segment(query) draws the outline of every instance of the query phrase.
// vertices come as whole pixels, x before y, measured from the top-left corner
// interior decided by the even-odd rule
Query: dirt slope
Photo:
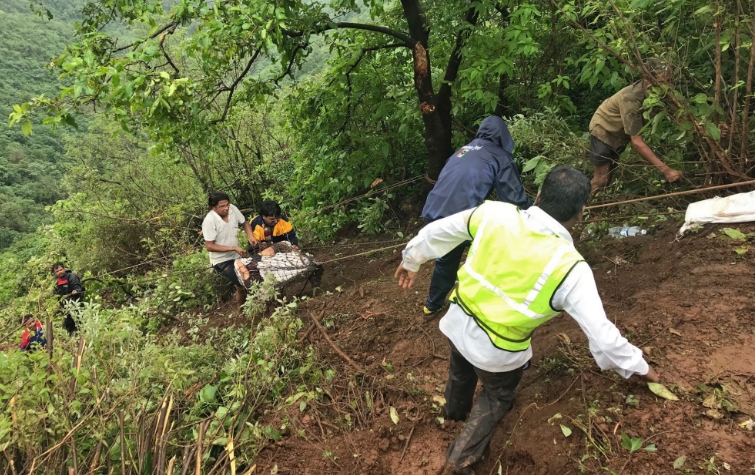
[[[660,400],[640,380],[623,380],[611,372],[599,372],[586,347],[586,339],[574,321],[564,314],[539,329],[534,338],[534,366],[525,373],[516,405],[499,426],[486,459],[475,467],[478,474],[547,474],[588,473],[651,474],[682,473],[673,468],[674,461],[685,455],[681,470],[696,473],[734,473],[749,473],[755,468],[754,433],[738,425],[755,413],[755,315],[753,249],[740,256],[735,250],[750,246],[723,235],[721,226],[709,226],[702,232],[675,242],[675,227],[669,224],[644,237],[586,243],[578,245],[593,269],[608,316],[633,343],[643,348],[679,401]],[[264,416],[266,423],[288,425],[287,435],[261,452],[256,473],[326,474],[434,474],[442,464],[446,448],[462,426],[439,420],[438,401],[445,384],[448,346],[435,321],[426,323],[420,314],[433,264],[424,265],[414,292],[400,290],[391,276],[400,261],[400,251],[385,251],[374,256],[338,261],[328,266],[322,287],[332,293],[310,299],[301,311],[302,319],[324,311],[328,335],[367,374],[359,375],[315,330],[308,340],[322,357],[340,369],[329,395],[302,413],[296,404],[281,412]],[[321,261],[369,249],[375,245],[318,252]],[[642,440],[642,448],[631,454],[621,443],[621,435]],[[392,422],[390,406],[395,408],[399,424]],[[754,231],[755,227],[741,227],[742,232]]]

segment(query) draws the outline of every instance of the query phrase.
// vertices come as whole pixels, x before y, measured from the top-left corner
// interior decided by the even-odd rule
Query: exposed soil
[[[534,363],[521,382],[517,403],[497,429],[485,459],[474,468],[478,474],[527,474],[608,473],[644,475],[682,473],[673,468],[674,461],[684,455],[686,473],[750,473],[755,467],[754,433],[738,425],[755,415],[755,291],[753,287],[755,248],[740,256],[734,250],[750,246],[723,235],[721,226],[707,226],[702,232],[674,241],[676,227],[668,222],[645,237],[582,243],[578,246],[593,269],[607,313],[629,340],[645,350],[647,359],[661,372],[663,383],[681,399],[675,402],[656,397],[640,379],[623,380],[612,372],[601,372],[590,356],[585,337],[573,319],[564,314],[540,328],[533,339]],[[367,373],[360,376],[315,329],[303,346],[309,344],[338,371],[332,395],[302,412],[293,404],[286,413],[264,415],[266,424],[287,423],[290,429],[280,442],[269,444],[258,457],[256,473],[324,474],[435,474],[443,462],[446,449],[462,426],[440,420],[437,398],[441,396],[446,379],[448,346],[436,322],[425,322],[421,312],[433,264],[424,265],[414,291],[401,291],[392,277],[401,255],[399,249],[327,264],[322,291],[300,309],[304,322],[324,311],[327,332],[332,340]],[[366,245],[314,250],[321,262],[383,246]],[[632,454],[621,446],[621,433],[643,440],[643,448]],[[390,406],[396,409],[398,425],[391,420]],[[743,233],[754,231],[755,226],[742,226]],[[561,424],[573,432],[566,438]],[[643,450],[652,443],[655,452]]]

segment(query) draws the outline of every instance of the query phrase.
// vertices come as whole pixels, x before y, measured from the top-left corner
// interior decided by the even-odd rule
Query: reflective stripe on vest
[[[466,313],[474,318],[477,323],[488,335],[495,346],[508,351],[525,351],[529,346],[532,333],[536,327],[558,314],[561,310],[552,308],[551,301],[553,295],[575,264],[583,260],[572,244],[555,234],[543,234],[530,230],[519,210],[514,205],[498,202],[486,202],[474,211],[469,222],[469,231],[473,241],[467,260],[458,273],[459,284],[453,298]]]

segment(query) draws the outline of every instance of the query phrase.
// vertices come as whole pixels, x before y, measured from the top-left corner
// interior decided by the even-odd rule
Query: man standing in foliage
[[[514,142],[504,120],[497,116],[489,116],[483,120],[473,141],[456,151],[447,161],[439,176],[438,180],[428,197],[421,216],[427,221],[431,222],[480,205],[492,192],[496,192],[498,200],[513,204],[525,209],[531,205],[531,200],[527,196],[521,181],[518,169],[512,157]],[[459,244],[437,259],[431,281],[429,292],[423,311],[426,318],[430,320],[442,309],[448,294],[454,286],[462,256],[470,242],[466,241]]]
[[[645,124],[641,110],[650,82],[644,80],[625,87],[602,103],[594,114],[589,124],[590,138],[590,161],[595,167],[594,176],[591,182],[593,192],[609,184],[613,171],[616,167],[621,154],[629,142],[645,161],[658,169],[669,183],[677,182],[682,176],[681,172],[670,167],[660,160],[643,140],[640,134]],[[672,70],[662,60],[654,59],[647,62],[645,67],[656,79],[659,84],[670,84],[672,80]]]
[[[202,226],[202,230],[206,248],[209,252],[210,261],[215,271],[233,283],[236,288],[236,300],[240,307],[245,302],[246,296],[246,290],[237,279],[233,263],[247,252],[239,246],[238,233],[239,225],[243,227],[250,245],[257,246],[257,241],[253,234],[250,224],[236,206],[232,205],[227,194],[220,192],[214,192],[209,194],[208,203],[210,210],[204,219]]]
[[[52,265],[52,271],[57,280],[53,294],[59,296],[59,302],[61,307],[65,307],[67,302],[79,303],[83,297],[84,291],[81,280],[77,275],[66,269],[62,262],[57,262]],[[63,326],[70,336],[78,329],[72,315],[70,309],[62,309],[55,312],[64,314]]]
[[[477,207],[434,222],[423,228],[404,250],[403,259],[395,274],[404,289],[411,288],[421,264],[444,254],[465,241],[472,241],[470,255],[458,273],[459,284],[453,295],[450,309],[440,321],[440,330],[449,338],[450,352],[449,376],[445,391],[445,417],[459,422],[469,416],[468,421],[447,452],[443,474],[472,473],[468,467],[480,460],[498,423],[513,405],[515,390],[532,357],[531,338],[536,328],[563,311],[569,313],[588,337],[591,353],[602,370],[612,369],[625,378],[639,374],[651,381],[658,381],[659,375],[645,361],[641,350],[630,344],[606,317],[590,267],[574,247],[569,231],[580,220],[591,193],[590,180],[573,167],[562,166],[554,169],[546,177],[533,206],[526,211],[506,203],[487,202]],[[474,394],[478,379],[482,382],[482,391],[473,406]]]

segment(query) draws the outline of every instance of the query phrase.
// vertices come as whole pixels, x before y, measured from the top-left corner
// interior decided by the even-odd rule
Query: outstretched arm
[[[599,367],[604,370],[611,369],[627,379],[636,373],[651,381],[657,382],[659,377],[653,368],[649,366],[643,357],[643,352],[627,341],[613,323],[607,318],[599,296],[592,272],[587,264],[582,262],[575,266],[554,295],[553,302],[556,308],[563,308],[579,325],[588,338],[590,350]]]
[[[443,256],[462,243],[471,239],[468,229],[468,220],[476,207],[433,222],[421,229],[417,236],[409,242],[403,252],[403,260],[397,269],[394,276],[399,280],[399,285],[405,289],[411,288],[416,278],[416,274],[423,262]]]
[[[663,162],[644,141],[640,135],[631,136],[631,143],[634,148],[646,162],[656,167],[664,176],[669,183],[675,182],[682,177],[682,173],[670,167]]]

